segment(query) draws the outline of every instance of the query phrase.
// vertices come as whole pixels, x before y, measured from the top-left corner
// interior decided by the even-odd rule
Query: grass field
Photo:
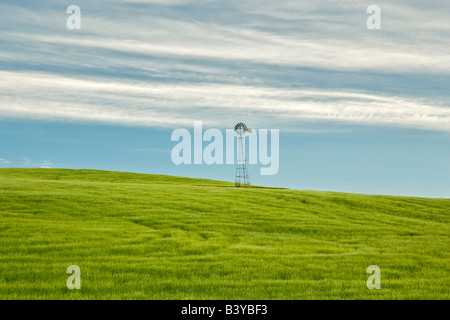
[[[236,189],[233,184],[226,182],[141,174],[87,170],[45,169],[0,169],[0,299],[450,299],[450,199],[435,199],[322,192],[267,188]],[[81,290],[69,290],[66,286],[68,265],[78,265],[81,269]],[[381,270],[381,290],[368,290],[366,268],[377,264]]]

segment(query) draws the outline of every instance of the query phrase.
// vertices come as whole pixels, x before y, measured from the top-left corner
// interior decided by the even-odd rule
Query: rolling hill
[[[308,191],[258,187],[237,190],[232,183],[217,181],[132,173],[89,170],[49,169],[6,169],[0,171],[0,299],[450,299],[450,199],[437,199]],[[365,272],[369,265],[378,265],[381,271],[381,290],[369,290],[365,284],[369,275]],[[66,268],[75,264],[81,268],[81,290],[68,290]]]

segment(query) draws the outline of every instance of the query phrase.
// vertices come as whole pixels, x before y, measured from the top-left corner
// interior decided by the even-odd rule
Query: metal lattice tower
[[[235,187],[249,187],[251,186],[247,168],[246,156],[245,152],[244,135],[247,132],[252,132],[252,129],[247,128],[247,126],[243,123],[239,123],[235,125],[234,129],[238,137],[237,163],[236,169],[235,182]]]

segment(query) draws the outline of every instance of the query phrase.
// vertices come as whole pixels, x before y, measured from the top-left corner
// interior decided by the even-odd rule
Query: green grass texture
[[[263,187],[235,188],[234,183],[158,175],[90,170],[51,169],[18,169],[0,168],[0,299],[222,299],[288,300],[315,299],[450,299],[450,199],[440,199],[295,190]],[[377,264],[381,271],[381,289],[368,290],[366,283],[368,278],[367,267]],[[75,264],[81,269],[81,289],[69,290],[66,284],[69,275],[66,268]]]

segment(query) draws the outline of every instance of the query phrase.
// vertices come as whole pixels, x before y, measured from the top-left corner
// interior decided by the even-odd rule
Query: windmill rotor
[[[244,123],[240,122],[236,124],[234,128],[234,131],[239,135],[246,134],[244,133],[248,132],[252,133],[252,129],[247,127]]]

